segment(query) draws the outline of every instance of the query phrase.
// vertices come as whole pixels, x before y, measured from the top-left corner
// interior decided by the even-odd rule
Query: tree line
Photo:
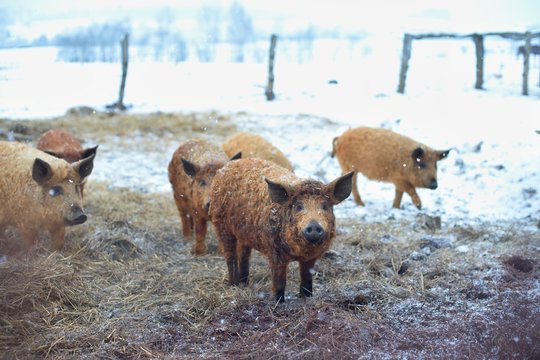
[[[181,29],[174,10],[169,8],[162,8],[156,15],[152,25],[133,26],[130,19],[116,20],[92,24],[79,28],[66,30],[62,33],[51,38],[43,36],[33,41],[32,46],[56,46],[60,49],[58,54],[59,60],[71,62],[118,62],[120,57],[119,43],[125,34],[130,34],[130,45],[136,49],[133,57],[146,60],[182,62],[189,58],[204,62],[211,62],[216,60],[220,46],[226,45],[230,55],[230,60],[236,62],[244,62],[250,45],[262,40],[267,42],[270,35],[255,28],[252,17],[240,3],[234,1],[227,10],[214,5],[203,5],[197,12],[193,28]],[[313,43],[317,34],[313,25],[286,36],[280,36],[281,40],[290,40],[295,42],[299,60],[306,61],[311,57]],[[0,47],[9,46],[7,26],[0,26]],[[264,50],[259,50],[258,60],[264,61],[267,48],[266,44]],[[7,18],[0,17],[0,24],[8,25]]]

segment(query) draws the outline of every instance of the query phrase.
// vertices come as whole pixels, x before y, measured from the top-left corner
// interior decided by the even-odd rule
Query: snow
[[[125,102],[132,105],[131,112],[197,112],[230,114],[240,130],[256,132],[270,140],[288,156],[299,176],[329,181],[341,174],[337,161],[329,156],[333,139],[349,127],[364,126],[381,126],[406,135],[437,149],[452,149],[448,158],[439,164],[439,188],[435,191],[419,189],[424,212],[462,223],[473,224],[478,221],[504,221],[534,225],[540,217],[540,136],[535,131],[540,129],[540,88],[536,86],[539,71],[537,58],[533,58],[529,84],[530,96],[520,96],[522,59],[515,56],[516,44],[504,41],[487,41],[485,91],[474,90],[474,49],[472,42],[464,40],[429,40],[414,43],[405,95],[396,93],[399,66],[401,38],[377,38],[346,45],[328,42],[314,46],[314,60],[301,64],[291,62],[279,49],[276,64],[276,100],[268,103],[264,97],[267,63],[252,61],[242,64],[220,61],[216,63],[159,63],[136,61],[130,62]],[[57,62],[55,48],[0,49],[0,116],[12,120],[24,118],[40,119],[63,115],[69,107],[86,105],[101,109],[116,99],[120,74],[120,64],[77,64]],[[92,178],[110,182],[111,187],[126,186],[149,192],[170,192],[165,169],[174,148],[128,154],[116,152],[113,146],[101,147]],[[359,189],[367,206],[360,209],[349,199],[335,209],[339,216],[357,217],[365,221],[380,221],[391,217],[412,216],[418,212],[406,195],[403,200],[404,211],[391,209],[394,192],[393,185],[366,180],[359,177]]]

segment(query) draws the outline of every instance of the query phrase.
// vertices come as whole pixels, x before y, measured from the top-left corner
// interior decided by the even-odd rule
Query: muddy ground
[[[540,237],[538,228],[517,221],[473,223],[442,218],[440,224],[422,212],[409,217],[382,216],[380,221],[361,222],[358,218],[337,218],[338,233],[331,250],[315,264],[314,297],[307,299],[298,299],[299,278],[296,263],[289,267],[286,304],[273,303],[268,265],[258,253],[253,253],[249,286],[236,288],[228,286],[226,267],[211,227],[207,237],[208,253],[198,258],[191,254],[192,240],[182,238],[179,218],[170,192],[156,193],[112,186],[91,176],[85,191],[85,204],[90,221],[69,230],[64,249],[53,254],[47,250],[47,238],[24,259],[4,258],[0,266],[0,356],[6,359],[51,358],[74,359],[202,358],[209,359],[440,359],[459,358],[482,359],[540,359]],[[0,121],[0,137],[33,143],[41,133],[53,127],[64,128],[92,144],[99,143],[101,154],[113,147],[122,151],[157,152],[156,138],[165,147],[201,135],[220,141],[237,130],[234,120],[223,114],[172,114],[126,115],[75,112],[57,119],[34,121]],[[204,130],[212,126],[212,134]]]

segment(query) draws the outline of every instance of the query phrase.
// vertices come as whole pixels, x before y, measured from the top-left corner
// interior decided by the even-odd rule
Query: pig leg
[[[174,199],[181,219],[182,225],[183,234],[184,238],[191,237],[193,230],[193,220],[191,214],[184,210],[189,208],[187,203],[186,205],[186,200],[181,197],[184,195],[179,195],[175,194]]]
[[[361,206],[365,206],[364,202],[361,199],[360,195],[358,191],[357,184],[357,172],[354,172],[354,174],[352,180],[352,191],[355,203]]]
[[[313,292],[312,287],[312,273],[314,265],[316,260],[314,259],[307,261],[300,261],[299,264],[301,281],[300,288],[300,297],[308,297],[312,296]]]
[[[61,250],[63,248],[65,240],[65,229],[62,225],[55,230],[54,231],[50,231],[52,250],[57,251]]]
[[[277,263],[271,264],[272,273],[273,289],[273,293],[275,294],[275,298],[276,302],[280,302],[281,303],[285,301],[285,292],[286,282],[287,266],[289,264],[277,261],[275,262]]]
[[[243,245],[239,245],[238,247],[239,269],[239,283],[247,284],[248,280],[249,272],[249,263],[251,252],[251,248],[247,246]]]
[[[237,239],[233,235],[220,233],[222,234],[218,234],[218,237],[223,246],[223,251],[226,262],[228,268],[229,278],[229,285],[234,286],[238,285],[239,281],[238,276],[237,249]]]
[[[24,244],[21,248],[24,248],[25,252],[29,250],[38,243],[39,238],[38,231],[33,229],[22,229],[18,231],[20,231],[20,235],[21,239]]]
[[[399,190],[396,186],[394,202],[393,203],[393,207],[399,209],[400,207],[403,195],[403,191]]]
[[[411,198],[415,206],[419,209],[421,209],[422,206],[421,201],[414,187],[411,185],[407,191],[407,192]]]
[[[196,240],[195,244],[194,253],[197,255],[201,255],[205,253],[206,249],[205,241],[205,237],[207,232],[207,221],[206,219],[198,217],[194,219],[195,227],[195,232]]]
[[[411,198],[415,206],[419,209],[421,209],[422,204],[420,199],[416,191],[414,186],[407,182],[404,182],[396,184],[396,198],[394,201],[394,207],[397,207],[395,206],[396,204],[398,191],[403,192],[401,193],[406,192]]]
[[[191,236],[193,231],[193,218],[188,214],[182,211],[180,211],[180,215],[182,224],[183,236],[186,238]]]

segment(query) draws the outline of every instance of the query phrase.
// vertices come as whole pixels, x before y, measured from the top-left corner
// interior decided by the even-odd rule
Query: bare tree
[[[299,63],[303,63],[303,62],[311,60],[313,55],[313,48],[315,37],[315,28],[312,24],[304,29],[297,32],[295,37],[297,42],[298,50],[298,59]]]
[[[153,36],[154,58],[157,61],[161,61],[165,60],[177,62],[186,61],[188,53],[185,39],[179,31],[175,30],[175,17],[174,12],[171,8],[165,7],[158,12],[156,20],[157,22],[157,28]]]
[[[165,7],[160,9],[157,15],[156,19],[157,25],[157,29],[155,34],[154,53],[154,59],[158,61],[163,59],[169,45],[169,36],[171,32],[172,25],[175,19],[172,9]]]
[[[197,54],[200,61],[205,62],[215,61],[217,45],[220,39],[221,10],[218,6],[204,5],[200,10],[197,17],[197,23],[198,35],[196,44]]]
[[[231,4],[229,12],[230,20],[228,28],[228,33],[229,39],[234,49],[233,60],[237,62],[244,62],[244,50],[245,44],[253,39],[254,35],[254,30],[251,17],[246,12],[244,8],[241,4],[235,2]]]
[[[118,46],[118,42],[125,34],[130,32],[130,25],[128,20],[116,22],[99,24],[92,24],[87,27],[75,30],[71,30],[56,37],[54,42],[61,47],[58,56],[60,60],[71,62],[93,62],[97,61],[110,62],[118,61],[119,57]]]
[[[8,27],[10,21],[8,11],[6,8],[0,8],[0,47],[6,45],[10,36],[10,33]]]

